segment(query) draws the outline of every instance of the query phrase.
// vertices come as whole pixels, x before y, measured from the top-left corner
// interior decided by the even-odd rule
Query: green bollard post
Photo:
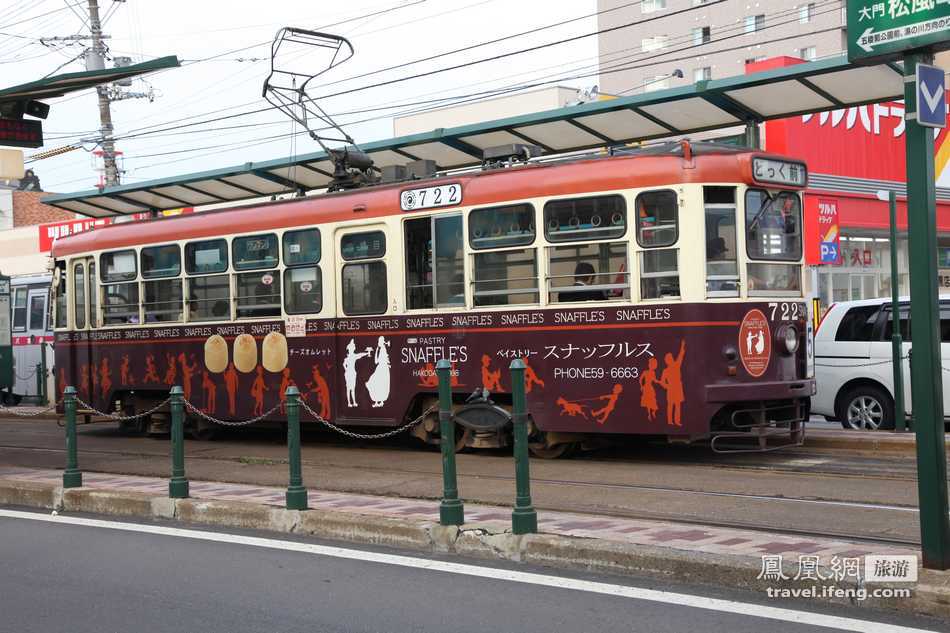
[[[439,403],[440,445],[442,457],[443,475],[443,497],[440,504],[440,525],[462,525],[464,521],[464,506],[458,495],[457,477],[455,455],[455,426],[453,418],[451,387],[451,363],[446,359],[442,359],[437,362],[436,369],[439,387]]]
[[[82,487],[82,474],[78,467],[76,431],[76,411],[77,405],[75,388],[68,385],[64,391],[64,405],[66,421],[66,441],[67,461],[63,476],[63,488]]]
[[[307,489],[303,486],[301,460],[301,446],[299,416],[299,393],[298,388],[292,385],[287,388],[285,406],[287,415],[289,462],[289,483],[286,493],[286,508],[290,510],[308,510],[308,496]]]
[[[189,482],[185,476],[184,453],[184,404],[182,387],[175,385],[170,392],[172,459],[172,474],[169,484],[169,498],[189,498]]]
[[[530,492],[530,482],[526,401],[524,380],[525,364],[521,359],[515,359],[510,364],[513,404],[512,413],[516,483],[516,497],[515,506],[512,516],[512,530],[514,534],[537,533],[537,513],[533,507]]]

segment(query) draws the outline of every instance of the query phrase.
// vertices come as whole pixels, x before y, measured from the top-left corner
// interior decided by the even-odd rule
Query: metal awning
[[[144,62],[122,67],[60,74],[35,81],[7,88],[0,89],[0,103],[15,101],[37,100],[48,99],[63,96],[69,93],[156,71],[180,66],[177,56],[167,56]]]
[[[903,98],[902,67],[891,63],[856,67],[841,57],[724,79],[699,82],[691,86],[582,104],[558,109],[362,144],[360,148],[372,157],[377,167],[404,164],[415,159],[431,159],[443,170],[479,165],[485,148],[513,143],[528,143],[540,146],[547,155],[732,127],[737,125]],[[295,191],[325,188],[331,180],[333,167],[323,151],[287,159],[280,159],[108,188],[46,197],[43,202],[93,218],[248,199]]]

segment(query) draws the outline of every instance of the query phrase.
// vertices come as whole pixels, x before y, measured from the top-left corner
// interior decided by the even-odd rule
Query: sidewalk
[[[460,529],[438,526],[438,501],[316,491],[309,491],[309,511],[284,511],[284,489],[249,485],[191,481],[191,500],[168,500],[168,481],[160,478],[84,473],[84,488],[61,491],[62,471],[0,466],[0,504],[21,505],[76,511],[169,519],[208,524],[310,534],[320,537],[596,571],[657,576],[670,580],[730,586],[762,591],[768,586],[794,587],[800,584],[759,578],[765,556],[782,556],[786,575],[794,579],[800,556],[817,556],[824,571],[831,570],[832,559],[859,558],[869,554],[919,555],[918,549],[870,543],[699,525],[557,512],[539,512],[539,535],[520,537],[510,534],[511,508],[471,504],[465,506],[466,525]],[[950,574],[923,571],[913,599],[870,599],[863,604],[950,617]],[[846,578],[823,583],[854,589],[854,580]]]

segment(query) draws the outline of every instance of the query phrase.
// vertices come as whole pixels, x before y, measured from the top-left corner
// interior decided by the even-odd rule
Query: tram
[[[45,405],[48,390],[47,375],[53,368],[53,329],[50,317],[50,293],[51,273],[14,275],[11,279],[11,341],[13,349],[14,377],[12,390],[3,394],[4,404],[17,404],[25,397]]]
[[[170,386],[180,384],[192,405],[216,419],[243,420],[263,414],[279,403],[288,385],[297,385],[310,408],[343,427],[396,427],[418,416],[437,401],[436,362],[450,360],[458,447],[498,447],[510,442],[510,362],[524,360],[533,453],[554,458],[586,442],[626,435],[650,435],[676,442],[749,437],[753,450],[768,448],[766,438],[801,443],[814,384],[809,323],[803,298],[802,201],[807,166],[798,161],[733,146],[682,141],[648,148],[538,162],[493,161],[471,171],[107,227],[57,240],[53,247],[57,390],[75,384],[81,398],[102,410],[145,411],[166,398]],[[426,443],[439,443],[437,418],[432,414],[411,431]],[[192,421],[198,434],[208,430],[201,419]]]

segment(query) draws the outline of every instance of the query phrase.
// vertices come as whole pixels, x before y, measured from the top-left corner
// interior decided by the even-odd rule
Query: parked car
[[[892,352],[893,309],[889,298],[836,303],[830,308],[820,323],[815,336],[815,356],[817,392],[812,398],[811,411],[841,423],[844,428],[861,429],[893,429],[895,419]],[[902,357],[905,411],[909,417],[912,411],[909,361],[912,350],[909,299],[900,300],[899,330],[903,340]],[[944,372],[950,371],[950,299],[940,299],[941,356]],[[943,398],[945,415],[950,412],[950,374],[943,375]]]

